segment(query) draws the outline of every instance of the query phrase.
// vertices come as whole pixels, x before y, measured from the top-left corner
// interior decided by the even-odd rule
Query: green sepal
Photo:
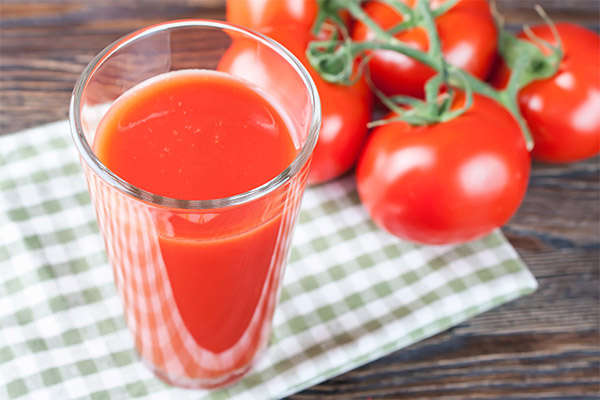
[[[516,80],[516,85],[519,90],[534,81],[548,78],[553,76],[557,73],[562,57],[562,50],[558,47],[554,47],[549,44],[545,44],[553,52],[549,55],[544,55],[541,49],[533,43],[516,37],[500,28],[499,41],[499,51],[506,64],[511,71],[517,69],[519,63],[526,57],[527,61],[526,65],[521,69],[520,76]]]

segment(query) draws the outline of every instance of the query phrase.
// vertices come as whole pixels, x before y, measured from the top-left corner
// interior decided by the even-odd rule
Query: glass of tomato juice
[[[269,341],[272,317],[320,123],[320,105],[315,85],[301,63],[278,43],[255,32],[221,22],[204,20],[182,20],[158,24],[133,33],[106,47],[84,70],[74,89],[70,111],[71,128],[128,325],[141,360],[160,378],[178,386],[204,388],[220,387],[236,381],[249,370]]]

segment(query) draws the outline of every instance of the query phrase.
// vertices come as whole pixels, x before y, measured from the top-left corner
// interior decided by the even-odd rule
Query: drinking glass
[[[163,23],[137,31],[109,45],[85,68],[74,89],[70,110],[70,121],[72,136],[78,151],[128,326],[141,360],[160,378],[180,387],[213,388],[233,383],[247,372],[267,345],[270,334],[272,317],[280,290],[282,277],[320,124],[320,106],[317,91],[309,75],[300,62],[278,43],[253,31],[218,21],[200,20],[182,20]],[[220,71],[242,80],[268,96],[286,121],[298,153],[288,167],[273,179],[244,193],[221,199],[182,200],[158,195],[139,188],[119,177],[100,161],[92,149],[98,124],[111,105],[127,91],[150,78],[172,71],[189,69]]]

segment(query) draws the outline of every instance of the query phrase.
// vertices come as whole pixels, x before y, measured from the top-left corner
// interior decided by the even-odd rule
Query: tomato
[[[367,134],[367,124],[370,119],[372,99],[368,86],[363,78],[351,86],[336,85],[325,81],[310,66],[305,54],[306,47],[311,38],[309,32],[286,26],[264,27],[260,31],[282,44],[292,52],[308,70],[315,83],[321,100],[322,122],[318,141],[314,150],[308,180],[309,184],[317,184],[337,178],[346,172],[355,164]],[[273,67],[274,61],[269,59],[267,54],[257,54],[256,49],[247,41],[234,41],[221,62],[219,69],[223,71],[235,71],[237,76],[248,76],[248,74],[264,74],[263,80],[272,82],[273,92],[279,85],[289,85],[291,79],[281,75],[285,72]],[[253,64],[252,71],[247,67]]]
[[[318,12],[318,7],[315,0],[227,0],[226,15],[226,21],[253,29],[258,29],[267,26],[283,24],[294,24],[298,26],[300,30],[310,31]]]
[[[492,66],[496,52],[497,31],[488,3],[484,0],[460,0],[454,7],[436,19],[436,24],[441,40],[443,54],[448,62],[465,70],[482,79],[486,78]],[[397,52],[388,50],[375,50],[369,65],[374,85],[388,95],[404,94],[419,97],[424,97],[423,86],[427,80],[436,73],[433,69],[411,58]],[[366,3],[364,10],[382,29],[389,29],[403,20],[402,16],[398,14],[389,6],[379,1]],[[425,51],[429,48],[427,34],[421,27],[398,32],[394,37],[415,48]],[[363,23],[356,21],[352,34],[353,39],[357,41],[372,40],[376,35]],[[434,9],[445,0],[434,0],[431,4]],[[413,8],[416,0],[401,0]]]
[[[309,32],[312,28],[319,11],[319,7],[316,0],[227,0],[226,7],[226,21],[256,30],[276,26],[281,26],[285,25],[297,27],[298,31],[304,31]],[[335,28],[333,24],[325,22],[316,38],[322,41],[330,36]],[[348,27],[351,21],[350,14],[344,10],[339,13],[342,20]]]
[[[531,130],[535,144],[532,154],[533,159],[549,162],[571,162],[594,156],[600,152],[600,37],[595,33],[577,25],[566,23],[556,24],[563,46],[564,56],[557,73],[553,77],[531,83],[519,91],[518,99],[521,111]],[[511,73],[503,63],[492,78],[495,87],[504,88]],[[549,26],[537,26],[531,29],[540,38],[550,43],[556,44]],[[521,33],[519,38],[532,42],[525,34]],[[548,49],[542,49],[546,54]]]
[[[392,122],[374,129],[358,162],[356,179],[360,199],[376,224],[402,239],[427,244],[446,244],[463,242],[480,238],[503,224],[515,213],[525,194],[530,170],[530,158],[518,124],[505,108],[489,98],[475,94],[472,107],[462,115],[446,122],[425,126],[412,126],[404,122]],[[458,94],[454,103],[454,108],[464,105],[464,95]]]

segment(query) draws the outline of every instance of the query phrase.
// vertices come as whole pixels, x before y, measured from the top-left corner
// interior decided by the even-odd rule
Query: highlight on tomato
[[[535,26],[531,30],[535,36],[553,46],[562,47],[562,59],[554,76],[532,82],[520,90],[518,97],[520,109],[531,130],[535,145],[531,154],[534,159],[547,162],[572,162],[592,157],[600,152],[600,36],[583,27],[568,23],[557,23],[556,27],[561,43],[557,43],[550,25]],[[495,72],[492,81],[497,88],[505,88],[511,73],[506,64],[502,63]],[[522,31],[517,37],[536,46],[546,55],[551,50]]]
[[[356,178],[358,191],[361,201],[377,225],[402,239],[425,244],[445,244],[465,242],[480,238],[506,223],[518,208],[526,192],[530,169],[530,158],[519,126],[507,110],[491,99],[474,93],[472,106],[461,115],[448,121],[429,125],[413,126],[403,121],[390,122],[373,129],[358,163]],[[465,95],[458,93],[451,109],[461,108],[465,102]]]
[[[444,56],[448,62],[482,79],[486,78],[493,64],[496,52],[497,30],[487,0],[459,0],[453,7],[435,19],[442,45]],[[403,54],[388,50],[374,50],[369,64],[372,80],[376,87],[388,96],[402,94],[420,97],[424,95],[423,86],[436,72],[431,68]],[[364,11],[384,30],[390,29],[403,21],[403,16],[382,1],[372,1],[365,4]],[[395,38],[415,48],[426,51],[429,47],[427,33],[421,26],[395,33]],[[355,21],[352,37],[355,41],[373,40],[377,34],[360,21]],[[435,10],[448,0],[433,0],[430,6]],[[411,7],[415,6],[416,0],[400,0]]]

